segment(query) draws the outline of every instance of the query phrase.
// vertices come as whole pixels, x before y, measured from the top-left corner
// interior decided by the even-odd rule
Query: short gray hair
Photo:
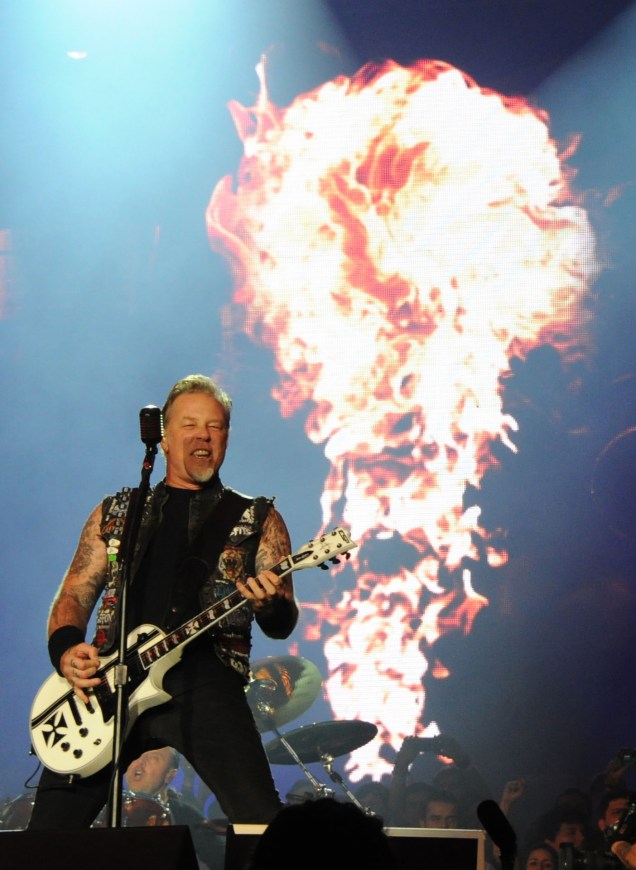
[[[183,394],[199,392],[210,394],[222,407],[229,427],[232,407],[232,399],[223,389],[210,378],[202,374],[193,374],[180,379],[171,389],[163,406],[162,411],[163,422],[165,427],[170,409],[177,397]]]

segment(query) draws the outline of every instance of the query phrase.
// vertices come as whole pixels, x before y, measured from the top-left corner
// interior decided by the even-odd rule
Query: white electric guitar
[[[30,731],[33,749],[41,762],[48,768],[61,774],[85,777],[92,775],[107,765],[113,757],[114,719],[116,704],[115,673],[118,657],[117,653],[103,658],[95,676],[101,678],[101,683],[89,691],[90,703],[86,706],[74,693],[66,679],[54,672],[41,686],[32,705],[30,717]],[[180,660],[186,645],[248,601],[236,590],[168,634],[151,624],[139,626],[128,634],[126,651],[128,706],[126,735],[143,711],[168,701],[171,697],[163,688],[163,679],[166,672]],[[345,529],[338,527],[318,538],[309,541],[294,554],[286,557],[270,570],[282,577],[293,571],[314,567],[328,568],[328,562],[337,564],[341,556],[357,546]]]

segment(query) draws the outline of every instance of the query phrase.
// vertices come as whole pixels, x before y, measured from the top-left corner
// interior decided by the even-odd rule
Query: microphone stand
[[[126,663],[127,643],[127,597],[130,575],[130,566],[133,560],[144,507],[150,486],[150,478],[154,465],[154,461],[161,438],[144,431],[152,412],[159,410],[149,406],[140,412],[142,432],[142,439],[146,445],[146,451],[141,470],[141,478],[139,486],[132,490],[123,530],[120,548],[120,596],[118,614],[119,621],[118,632],[118,658],[114,669],[115,705],[113,747],[113,772],[109,802],[109,827],[121,827],[123,772],[120,767],[123,744],[126,735],[128,667]],[[161,431],[161,419],[159,415],[159,427]],[[149,412],[144,420],[145,411]]]

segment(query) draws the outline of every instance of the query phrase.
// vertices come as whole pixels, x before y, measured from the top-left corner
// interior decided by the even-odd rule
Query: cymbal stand
[[[275,728],[272,729],[280,741],[294,759],[312,785],[318,798],[333,798],[335,794],[334,790],[319,782],[308,769],[295,751],[281,733]]]
[[[258,688],[264,694],[260,694],[256,703],[256,711],[268,727],[267,730],[271,730],[286,749],[290,755],[303,772],[312,785],[317,796],[321,798],[326,797],[333,797],[335,793],[334,790],[319,782],[307,768],[293,748],[277,728],[274,722],[274,709],[263,696],[272,687],[267,685],[274,681],[264,680],[260,680]]]
[[[328,754],[321,757],[321,762],[325,770],[333,782],[339,786],[353,803],[367,815],[376,815],[373,811],[360,803],[356,796],[352,793],[339,773],[333,769],[333,764],[334,758]]]

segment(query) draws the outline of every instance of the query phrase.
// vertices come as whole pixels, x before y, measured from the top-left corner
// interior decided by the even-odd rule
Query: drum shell
[[[172,816],[168,806],[158,798],[145,795],[140,795],[125,791],[122,795],[121,814],[121,823],[123,827],[146,827],[167,826],[173,823]],[[109,814],[107,805],[100,813],[94,823],[92,827],[107,827]]]
[[[121,819],[123,827],[166,826],[174,823],[168,806],[159,799],[144,795],[136,795],[125,791],[122,795]],[[0,830],[25,830],[29,824],[35,800],[35,794],[24,793],[12,800],[6,802],[0,809]],[[104,807],[91,827],[104,828],[108,826],[108,807]]]

